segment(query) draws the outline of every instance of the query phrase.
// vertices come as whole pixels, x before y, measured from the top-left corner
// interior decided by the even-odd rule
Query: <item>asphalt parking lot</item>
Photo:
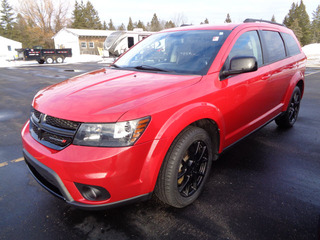
[[[0,222],[0,239],[114,239],[276,239],[318,239],[318,228],[320,212],[320,69],[307,69],[306,78],[305,94],[301,104],[300,114],[295,126],[289,130],[280,130],[273,122],[224,152],[218,161],[214,163],[211,175],[203,193],[193,205],[183,209],[175,209],[162,204],[155,198],[145,202],[99,212],[85,211],[73,208],[46,192],[30,175],[22,158],[22,146],[20,138],[20,129],[29,116],[31,102],[35,93],[42,88],[79,74],[104,66],[96,63],[82,63],[84,64],[54,65],[40,65],[11,68],[0,68]]]

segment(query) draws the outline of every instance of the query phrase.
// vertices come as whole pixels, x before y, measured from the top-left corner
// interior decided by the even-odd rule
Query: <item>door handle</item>
[[[260,78],[263,80],[268,80],[271,76],[271,74],[267,74],[265,75],[264,75]]]

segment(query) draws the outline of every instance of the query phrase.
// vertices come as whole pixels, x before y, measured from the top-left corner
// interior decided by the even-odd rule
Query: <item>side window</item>
[[[85,42],[81,42],[81,48],[87,48],[87,43]]]
[[[263,63],[261,46],[259,37],[256,31],[250,31],[241,35],[236,42],[233,47],[229,54],[228,59],[229,62],[233,57],[244,56],[252,56],[256,58],[258,63],[258,66],[261,66]]]
[[[131,48],[134,44],[134,38],[132,37],[128,37],[128,48]]]
[[[274,31],[262,31],[263,33],[263,35],[266,45],[269,58],[268,59],[268,63],[270,63],[278,61],[283,59],[287,56],[286,55],[284,44],[282,39],[279,33]]]
[[[293,56],[299,54],[300,54],[300,49],[295,39],[289,34],[285,33],[281,33],[282,36],[284,40],[286,45],[289,52],[289,56]]]

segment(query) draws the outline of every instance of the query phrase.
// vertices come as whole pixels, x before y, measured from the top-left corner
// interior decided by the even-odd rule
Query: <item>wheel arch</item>
[[[284,103],[282,111],[284,111],[283,112],[287,110],[289,103],[291,99],[291,97],[295,87],[297,86],[300,88],[301,94],[301,98],[303,97],[304,91],[304,74],[303,74],[299,71],[293,76],[291,80],[284,98],[283,103]]]
[[[213,144],[214,161],[218,158],[218,153],[222,151],[222,149],[224,138],[224,127],[222,113],[214,106],[207,103],[199,103],[190,105],[181,109],[171,116],[162,126],[157,135],[153,146],[152,146],[148,155],[148,160],[145,162],[140,175],[140,180],[144,182],[150,182],[148,192],[153,191],[164,159],[170,147],[174,141],[183,130],[189,126],[195,126],[203,129],[208,132],[209,135]]]

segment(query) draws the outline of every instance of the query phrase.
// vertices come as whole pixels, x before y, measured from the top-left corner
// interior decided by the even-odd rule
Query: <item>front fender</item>
[[[146,192],[151,191],[154,189],[161,166],[166,154],[174,140],[181,131],[189,125],[199,120],[204,119],[209,119],[214,121],[218,127],[220,131],[220,147],[219,152],[221,152],[224,144],[224,137],[225,127],[222,114],[218,108],[211,104],[204,102],[199,102],[184,107],[180,109],[171,116],[162,126],[160,130],[159,130],[151,147],[147,158],[142,169],[140,179],[143,182],[150,182],[149,188]]]
[[[222,143],[224,138],[223,137],[224,132],[225,128],[223,117],[221,111],[215,106],[209,103],[203,102],[197,102],[199,103],[194,103],[184,107],[180,109],[176,112],[163,124],[161,128],[156,135],[156,139],[169,138],[170,145],[179,133],[185,128],[192,123],[202,119],[209,119],[214,121],[217,125],[220,131],[220,142]]]

